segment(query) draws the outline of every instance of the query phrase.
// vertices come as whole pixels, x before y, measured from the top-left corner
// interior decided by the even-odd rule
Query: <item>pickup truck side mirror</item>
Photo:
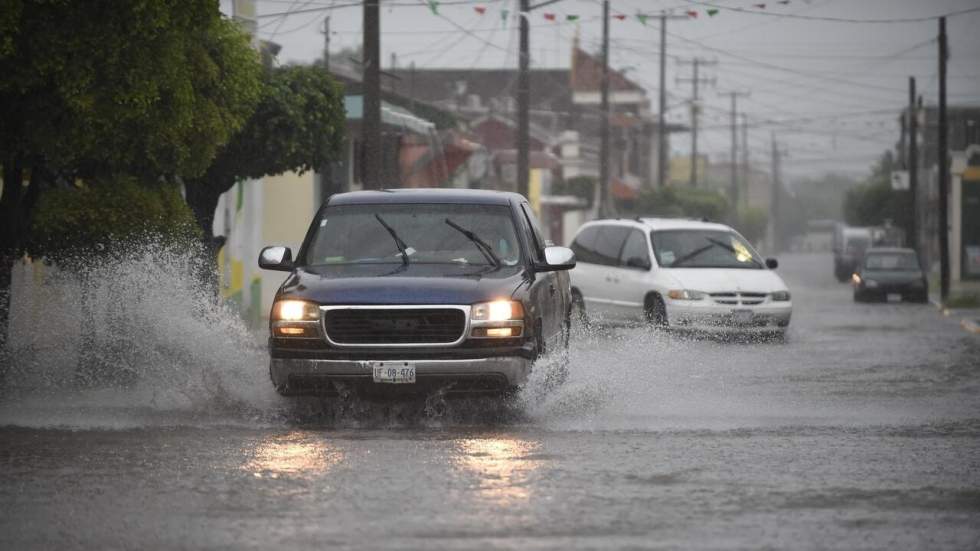
[[[261,269],[283,271],[291,271],[293,268],[293,262],[291,248],[282,246],[270,246],[262,249],[259,256],[258,264]]]
[[[776,258],[773,258],[769,257],[771,258],[766,258],[765,263],[766,267],[770,269],[774,270],[779,267],[778,266],[778,262]]]
[[[574,268],[576,264],[575,253],[570,249],[565,247],[553,246],[549,246],[544,249],[545,262],[535,264],[535,271],[544,272],[567,270]]]

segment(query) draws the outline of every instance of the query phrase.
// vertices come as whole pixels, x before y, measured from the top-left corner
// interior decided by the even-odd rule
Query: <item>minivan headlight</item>
[[[311,302],[296,300],[280,300],[275,303],[272,310],[272,319],[275,321],[314,321],[319,319],[319,309],[317,305]]]
[[[771,300],[775,302],[787,302],[791,300],[791,294],[787,291],[776,291],[771,294]]]
[[[474,304],[471,309],[471,319],[475,321],[497,321],[522,320],[524,316],[524,312],[521,302],[508,300],[499,300],[491,302]]]
[[[668,291],[668,298],[675,300],[701,300],[707,297],[707,293],[699,291],[678,289]]]

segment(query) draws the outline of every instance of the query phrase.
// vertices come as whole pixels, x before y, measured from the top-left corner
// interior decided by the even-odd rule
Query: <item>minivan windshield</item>
[[[751,246],[735,233],[719,230],[681,229],[677,230],[657,230],[650,232],[656,258],[659,266],[671,268],[722,268],[763,269],[764,265],[760,257]]]
[[[361,264],[458,264],[462,265],[513,266],[521,261],[520,247],[510,210],[507,206],[458,204],[374,204],[332,206],[324,210],[314,223],[315,231],[305,253],[304,263],[311,266]]]
[[[911,252],[882,252],[868,254],[865,260],[865,269],[877,271],[919,271],[919,265],[916,255]]]

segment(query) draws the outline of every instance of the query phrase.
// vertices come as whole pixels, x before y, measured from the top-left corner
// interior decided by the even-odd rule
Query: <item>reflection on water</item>
[[[259,442],[242,468],[258,477],[267,476],[274,478],[283,475],[294,477],[310,477],[322,475],[343,460],[343,452],[333,448],[319,435],[302,431],[295,431],[285,434],[270,435]]]
[[[456,441],[457,454],[455,459],[457,466],[469,473],[479,477],[478,492],[481,497],[496,502],[501,505],[511,505],[526,501],[530,498],[529,485],[530,476],[538,466],[538,461],[530,457],[540,445],[536,442],[502,436],[484,438],[462,439]]]

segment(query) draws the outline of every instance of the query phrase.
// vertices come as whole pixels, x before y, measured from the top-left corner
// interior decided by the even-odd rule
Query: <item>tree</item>
[[[843,207],[845,220],[849,225],[864,226],[879,226],[889,219],[896,227],[905,228],[909,226],[911,214],[909,204],[908,191],[897,191],[891,188],[891,173],[895,165],[893,154],[887,150],[873,167],[870,176],[861,184],[848,191],[844,198]]]
[[[131,0],[126,2],[55,0],[4,0],[0,13],[0,153],[4,181],[0,203],[0,358],[5,352],[9,306],[10,270],[15,259],[29,251],[31,220],[40,196],[47,190],[122,172],[141,174],[141,180],[200,175],[210,163],[217,148],[247,121],[258,99],[260,67],[257,56],[235,24],[223,18],[213,0]]]
[[[706,218],[712,220],[722,220],[728,211],[728,202],[726,197],[717,191],[703,188],[693,188],[688,186],[676,185],[657,189],[642,191],[636,202],[636,210],[638,214],[646,216],[652,215],[674,217]]]
[[[229,190],[239,180],[283,173],[289,171],[303,172],[320,168],[340,151],[344,140],[345,118],[342,90],[338,84],[320,68],[311,66],[288,66],[270,70],[265,76],[261,101],[244,127],[223,147],[202,176],[185,180],[187,200],[206,238],[211,237],[215,210],[221,194]]]

